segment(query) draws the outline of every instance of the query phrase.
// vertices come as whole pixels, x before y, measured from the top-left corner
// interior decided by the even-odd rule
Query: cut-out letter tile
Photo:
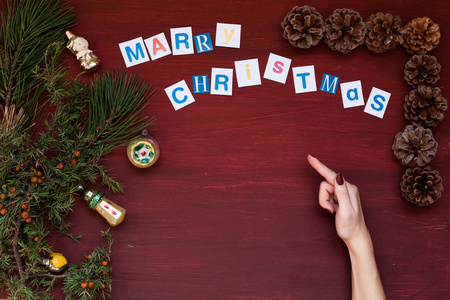
[[[272,53],[270,53],[268,61],[265,69],[264,78],[281,83],[285,84],[289,72],[290,66],[292,60]]]
[[[166,88],[165,91],[171,102],[173,106],[176,111],[194,102],[195,102],[195,100],[185,81],[186,80],[183,80],[177,83],[176,83],[171,86]]]
[[[119,47],[126,65],[126,67],[130,67],[136,65],[146,62],[150,60],[147,53],[142,36],[119,44]]]
[[[364,100],[361,82],[360,80],[356,81],[355,81],[343,83],[340,84],[342,99],[344,108],[349,108],[353,107],[362,106],[364,105]]]
[[[236,76],[238,87],[244,87],[248,86],[261,85],[261,80],[260,75],[259,64],[258,59],[249,59],[247,60],[235,61],[235,66]]]
[[[390,98],[391,94],[375,87],[373,87],[368,100],[365,107],[364,112],[370,114],[379,118],[383,118]]]
[[[235,24],[217,23],[216,32],[216,36],[215,45],[221,47],[240,48],[241,32],[241,25],[239,24]]]

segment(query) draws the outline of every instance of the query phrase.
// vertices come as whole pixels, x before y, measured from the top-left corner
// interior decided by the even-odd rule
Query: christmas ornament
[[[96,211],[107,221],[109,225],[113,227],[119,225],[125,219],[126,210],[105,197],[105,194],[102,192],[89,189],[79,186],[78,189],[82,192],[82,196],[88,205],[90,209]]]
[[[425,127],[433,127],[437,126],[439,122],[443,120],[444,114],[448,107],[447,99],[441,96],[441,90],[437,87],[432,87],[421,84],[418,88],[413,90],[405,97],[405,101],[403,106],[405,111],[405,118],[410,121],[413,125]]]
[[[43,265],[47,266],[52,273],[60,273],[64,271],[67,267],[67,261],[65,257],[60,253],[54,253],[50,254],[48,259],[41,259],[40,263]]]
[[[323,37],[324,30],[325,28],[323,19],[321,15],[315,8],[305,5],[301,7],[296,6],[289,12],[287,14],[281,24],[283,31],[283,36],[292,46],[305,49],[318,44]]]
[[[406,31],[404,37],[405,42],[403,44],[407,52],[413,55],[418,54],[425,54],[429,52],[435,48],[439,44],[441,35],[439,25],[433,22],[430,18],[426,17],[422,17],[411,20],[405,27]]]
[[[430,166],[423,167],[425,168],[416,167],[407,169],[402,177],[401,187],[402,195],[407,201],[418,206],[429,206],[439,199],[444,189],[442,183],[442,179],[437,171],[432,170]]]
[[[325,29],[324,42],[332,49],[345,54],[351,51],[363,43],[366,32],[366,25],[359,13],[351,9],[347,9],[336,9],[331,16],[328,17],[325,22]]]
[[[402,22],[400,16],[394,16],[388,13],[379,12],[375,14],[372,14],[366,22],[367,32],[365,39],[365,43],[368,49],[376,53],[381,53],[386,52],[393,49],[403,42],[402,35],[405,31],[402,26]]]
[[[149,135],[149,131],[146,129],[144,129],[140,137],[131,141],[127,148],[127,154],[128,158],[133,165],[140,168],[146,168],[152,166],[158,160],[160,153],[160,149],[158,144],[154,138]]]
[[[429,163],[436,155],[438,143],[436,142],[430,129],[426,129],[420,126],[416,127],[412,125],[407,125],[403,131],[396,134],[392,148],[394,154],[404,166],[411,167],[417,166],[422,167]]]
[[[89,45],[87,40],[82,37],[76,36],[70,31],[66,31],[66,35],[69,40],[66,47],[76,56],[82,68],[86,71],[93,71],[99,67],[100,61],[98,57],[94,54],[92,50],[89,49]]]
[[[440,78],[439,73],[441,70],[441,65],[437,61],[436,57],[426,54],[419,55],[415,55],[405,64],[404,77],[407,83],[414,88],[416,88],[421,84],[434,85]]]

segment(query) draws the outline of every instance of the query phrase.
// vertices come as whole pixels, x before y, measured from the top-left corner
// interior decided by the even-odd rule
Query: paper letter
[[[194,36],[194,38],[197,50],[197,53],[207,52],[208,51],[212,51],[213,49],[211,38],[209,32],[203,34]]]
[[[221,47],[240,48],[241,30],[241,25],[239,24],[233,24],[217,23],[216,32],[216,36],[215,45]]]
[[[141,37],[125,42],[119,44],[119,47],[126,65],[126,67],[130,67],[136,65],[146,62],[150,60],[146,51],[142,37]]]
[[[171,50],[167,41],[166,37],[164,33],[159,34],[151,37],[145,40],[145,43],[150,54],[151,59],[154,60],[168,55],[171,54]]]
[[[391,94],[375,87],[373,87],[370,95],[365,107],[364,112],[375,116],[379,118],[383,118],[385,112],[389,101],[390,97]]]
[[[173,55],[178,55],[193,54],[194,52],[193,42],[192,37],[192,28],[190,27],[183,27],[181,28],[172,28],[170,29],[171,35],[171,39]]]
[[[339,77],[338,77],[324,73],[322,82],[320,90],[326,92],[333,94],[336,94],[338,84],[339,80]]]
[[[209,93],[209,76],[207,75],[194,75],[196,76],[192,76],[193,84],[193,89],[194,93]]]
[[[295,91],[295,93],[301,93],[317,91],[316,81],[315,76],[315,70],[313,65],[309,66],[297,67],[292,68],[294,81]]]
[[[235,61],[235,68],[238,87],[244,87],[249,86],[260,85],[261,82],[258,59],[250,59],[248,60]]]
[[[362,89],[361,81],[359,81],[361,80],[343,83],[340,84],[342,99],[344,108],[348,108],[365,105],[364,104],[364,99]]]
[[[192,95],[185,81],[183,80],[165,89],[165,91],[171,102],[173,106],[176,111],[179,109],[184,107],[194,102],[195,102],[195,100]]]
[[[211,78],[211,94],[220,95],[232,95],[233,77],[233,69],[213,68],[212,67]]]
[[[270,52],[269,56],[264,75],[264,78],[284,84],[285,85],[291,63],[291,59],[287,58],[271,53]]]

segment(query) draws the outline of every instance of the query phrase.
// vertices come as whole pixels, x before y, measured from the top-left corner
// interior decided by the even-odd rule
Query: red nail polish
[[[342,175],[343,174],[338,173],[336,177],[336,181],[338,185],[343,185],[344,181],[344,179]]]

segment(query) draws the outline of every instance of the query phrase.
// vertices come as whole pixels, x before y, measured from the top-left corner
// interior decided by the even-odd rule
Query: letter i
[[[251,75],[249,67],[249,64],[246,64],[246,68],[247,78],[249,80],[251,80]]]

